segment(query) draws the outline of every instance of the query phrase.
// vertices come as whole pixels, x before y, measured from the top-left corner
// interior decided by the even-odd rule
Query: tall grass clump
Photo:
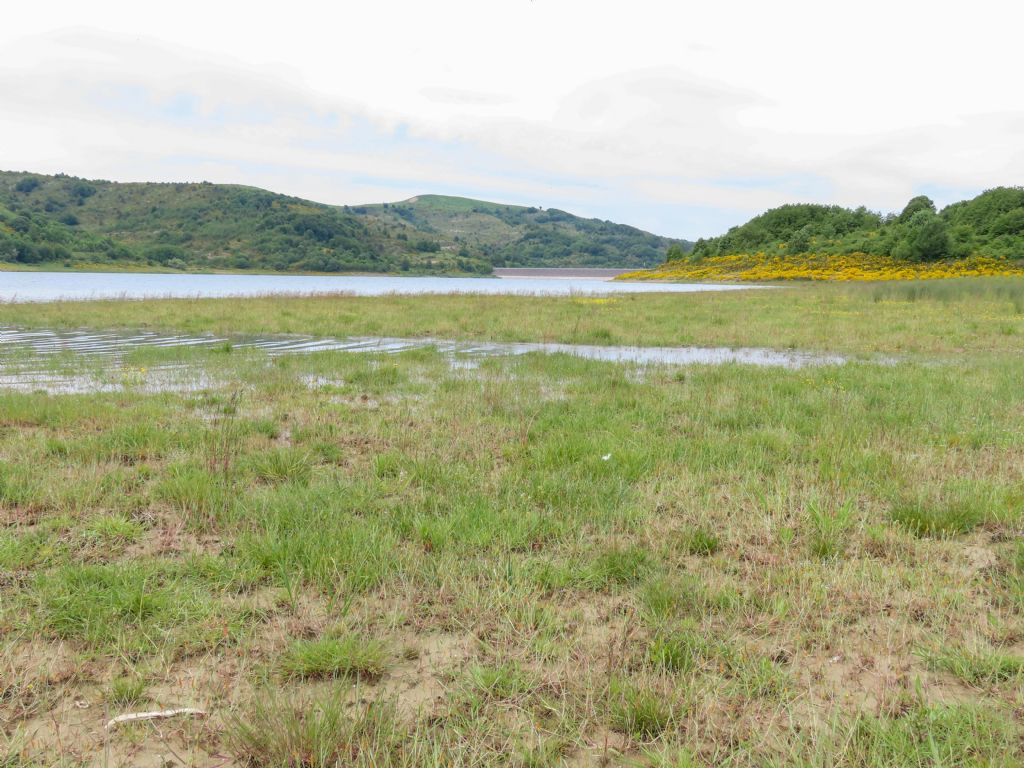
[[[1024,677],[1024,656],[981,648],[976,649],[958,645],[941,647],[921,654],[932,669],[951,673],[969,685],[977,687],[987,687],[1012,681],[1021,681]]]
[[[847,768],[921,768],[928,766],[947,768],[968,768],[972,766],[1020,766],[1023,755],[1018,730],[1014,723],[995,710],[972,704],[926,706],[916,703],[908,712],[897,717],[867,714],[856,716],[845,724],[837,726],[827,739],[820,739],[816,749],[818,756],[815,764]]]
[[[260,768],[393,768],[416,765],[410,732],[400,723],[393,704],[374,703],[354,709],[338,694],[329,694],[311,704],[288,701],[272,695],[258,698],[247,715],[235,717],[228,722],[226,737],[230,750],[240,764]]]
[[[188,464],[177,464],[168,468],[154,489],[154,497],[166,503],[183,516],[191,527],[201,530],[205,530],[211,527],[218,518],[223,518],[233,502],[234,492],[230,480],[222,473],[213,472],[205,468]]]
[[[399,542],[379,516],[360,516],[365,495],[357,489],[343,485],[329,485],[304,490],[289,483],[239,506],[238,515],[246,526],[237,543],[237,554],[243,563],[290,592],[304,585],[311,585],[324,592],[333,594],[342,589],[365,590],[380,584],[403,565]]]
[[[584,577],[585,584],[595,589],[606,589],[637,584],[642,580],[651,568],[651,556],[645,549],[633,546],[627,547],[614,547],[598,554],[591,562]]]
[[[837,509],[827,509],[814,502],[809,508],[810,536],[810,551],[815,557],[825,560],[841,559],[846,550],[848,539],[848,532],[852,524],[853,508],[848,502]]]
[[[279,661],[279,669],[286,678],[299,679],[321,679],[347,677],[375,680],[381,677],[387,669],[388,659],[387,647],[382,641],[353,634],[347,634],[340,637],[331,637],[314,640],[301,640],[293,642],[283,654]]]
[[[892,520],[916,536],[940,538],[951,537],[968,532],[984,522],[986,518],[986,512],[976,500],[964,497],[948,497],[935,499],[922,497],[901,499],[897,502],[891,513]]]
[[[312,476],[313,464],[313,458],[307,451],[294,448],[277,448],[252,455],[246,459],[246,467],[259,481],[270,484],[277,484],[289,482],[302,485],[308,484]]]
[[[613,680],[609,691],[611,724],[614,729],[638,741],[651,741],[657,738],[670,727],[674,719],[674,708],[671,701],[665,696],[664,692],[650,686],[629,681]]]

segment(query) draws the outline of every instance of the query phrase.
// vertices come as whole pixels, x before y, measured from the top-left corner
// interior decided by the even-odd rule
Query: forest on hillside
[[[882,256],[913,263],[958,259],[976,256],[1003,259],[1024,259],[1024,187],[1000,187],[985,191],[974,198],[952,204],[939,211],[929,197],[921,195],[911,199],[901,212],[884,215],[861,207],[856,209],[812,204],[791,204],[772,209],[718,237],[698,240],[690,254],[669,247],[667,261],[685,260],[698,261],[704,258],[757,253],[788,255],[815,254]]]
[[[495,266],[604,266],[643,267],[658,264],[671,244],[689,248],[691,244],[657,236],[626,225],[575,216],[564,211],[498,204],[429,194],[400,203],[357,206],[331,206],[250,187],[207,183],[121,183],[25,173],[0,172],[0,262],[22,265],[53,265],[110,269],[153,268],[189,271],[213,269],[289,271],[463,274],[489,274]]]

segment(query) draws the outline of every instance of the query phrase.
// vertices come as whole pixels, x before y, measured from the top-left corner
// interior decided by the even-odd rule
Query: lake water
[[[673,292],[678,293],[742,290],[756,286],[628,282],[613,282],[607,279],[579,277],[457,278],[439,277],[270,275],[228,275],[64,272],[0,272],[0,301],[41,301],[113,298],[135,299],[173,297],[177,298],[257,296],[275,294],[294,294],[299,295],[340,293],[362,296],[394,294],[446,294],[450,293],[558,295]]]

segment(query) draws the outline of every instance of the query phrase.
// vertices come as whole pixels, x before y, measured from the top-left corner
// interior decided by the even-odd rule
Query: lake
[[[394,294],[447,294],[452,293],[561,295],[669,292],[678,293],[742,290],[757,286],[669,283],[615,282],[599,277],[520,277],[505,279],[498,277],[468,278],[446,277],[262,275],[54,272],[0,272],[0,301],[42,301],[117,298],[131,299],[254,296],[274,294],[296,294],[300,295],[341,293],[362,296]]]

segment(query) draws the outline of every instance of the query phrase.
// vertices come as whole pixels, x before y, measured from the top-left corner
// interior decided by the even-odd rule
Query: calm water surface
[[[318,294],[341,293],[363,296],[393,294],[437,294],[456,293],[565,295],[577,293],[595,294],[666,292],[680,293],[714,291],[744,290],[756,286],[698,284],[613,282],[607,279],[578,277],[472,278],[373,276],[234,275],[56,272],[0,272],[0,301],[41,301],[113,298],[134,299],[172,297],[178,298],[252,296],[275,294]]]

